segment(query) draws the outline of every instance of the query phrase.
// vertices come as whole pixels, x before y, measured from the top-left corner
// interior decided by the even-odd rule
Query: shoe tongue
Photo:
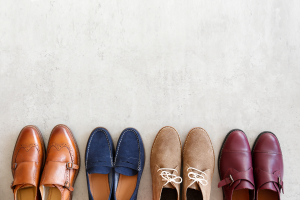
[[[133,176],[137,174],[138,172],[139,171],[130,168],[124,167],[119,166],[121,167],[117,167],[115,168],[115,172],[116,172],[120,174],[122,174],[128,176]]]
[[[267,183],[260,187],[262,188],[259,189],[266,189],[271,190],[277,192],[277,190],[274,185],[274,184],[270,182],[268,183]]]
[[[194,183],[189,187],[187,187],[195,190],[201,191],[199,186],[196,182]]]
[[[166,182],[167,180],[162,179],[162,184],[164,189],[165,188],[176,189],[176,185],[175,187],[176,184],[173,183],[173,184],[170,182],[166,184]],[[174,174],[173,171],[174,170],[165,170],[168,172],[172,175]]]
[[[106,174],[110,173],[111,169],[111,167],[103,166],[94,166],[96,167],[92,167],[87,170],[88,174]]]
[[[175,187],[170,183],[169,183],[164,186],[162,187],[164,188],[168,188],[175,189]]]
[[[254,190],[254,189],[253,185],[249,182],[244,180],[241,180],[239,184],[235,187],[235,190],[244,189],[249,189]]]

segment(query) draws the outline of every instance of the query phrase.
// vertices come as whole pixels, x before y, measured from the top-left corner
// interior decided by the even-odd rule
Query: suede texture
[[[114,199],[116,199],[116,194],[119,179],[119,175],[122,174],[128,176],[132,176],[137,174],[137,181],[135,189],[130,199],[131,200],[136,200],[137,198],[138,190],[143,171],[144,167],[145,159],[145,154],[143,142],[141,137],[139,133],[136,129],[132,128],[127,128],[123,130],[119,138],[116,149],[116,153],[114,165],[115,169],[115,173],[114,178],[115,179],[114,186]]]
[[[187,189],[189,188],[201,191],[202,192],[203,200],[210,200],[211,185],[214,171],[215,162],[215,158],[214,151],[211,141],[207,133],[204,129],[197,127],[199,128],[193,128],[188,134],[184,144],[183,151],[183,183],[182,200],[195,200],[193,199],[187,199]],[[188,177],[189,172],[193,172],[203,176],[206,181],[207,181],[207,185],[203,184],[199,181],[194,181]],[[196,171],[200,170],[206,174]],[[198,170],[191,169],[190,167],[197,169]],[[196,198],[200,200],[200,197]]]
[[[153,196],[153,200],[160,200],[163,188],[175,188],[177,192],[177,200],[179,200],[180,196],[180,184],[171,183],[165,184],[166,183],[161,176],[159,169],[164,168],[176,169],[168,172],[175,175],[180,177],[181,167],[181,143],[179,135],[177,131],[173,127],[167,126],[161,129],[156,136],[155,140],[154,140],[151,152],[150,159],[150,164],[152,179]]]
[[[109,174],[112,178],[113,176],[113,167],[114,151],[114,147],[112,139],[109,132],[104,128],[100,127],[98,127],[92,131],[87,144],[85,157],[86,173],[87,184],[88,188],[89,200],[94,200],[94,199],[91,192],[89,180],[89,174]],[[113,179],[111,178],[109,180],[110,190],[110,194],[109,199],[113,198],[112,197],[113,185]]]

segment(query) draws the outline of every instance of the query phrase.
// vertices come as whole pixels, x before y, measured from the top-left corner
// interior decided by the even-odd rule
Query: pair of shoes
[[[194,200],[198,199],[203,200],[209,200],[210,196],[211,186],[214,169],[215,159],[213,146],[208,135],[204,129],[200,128],[193,128],[188,134],[184,144],[183,151],[181,149],[181,143],[179,135],[173,127],[166,126],[161,129],[156,136],[151,150],[150,163],[152,179],[153,195],[153,200],[180,200],[180,183],[183,182],[183,190],[182,199],[187,200]],[[183,177],[180,176],[181,170],[181,162],[183,156]]]
[[[244,132],[238,129],[234,129],[228,133],[223,143],[219,156],[219,173],[221,181],[219,182],[218,187],[223,187],[223,192],[224,200],[235,200],[239,199],[250,200],[256,199],[257,200],[279,200],[281,190],[283,193],[283,160],[279,142],[276,136],[270,132],[262,132],[257,138],[251,152],[250,146],[247,138]]]
[[[144,146],[139,132],[133,128],[126,128],[121,134],[118,141],[116,149],[116,153],[114,153],[114,147],[112,139],[108,131],[105,128],[99,127],[92,131],[87,144],[85,156],[86,174],[89,197],[90,200],[108,200],[112,199],[117,200],[136,200],[138,192],[139,185],[143,171],[145,159],[145,155]]]
[[[14,200],[68,200],[72,199],[73,186],[76,178],[79,172],[80,164],[80,157],[77,145],[71,130],[66,125],[59,125],[55,126],[51,133],[48,144],[47,155],[45,151],[45,147],[42,135],[36,126],[29,125],[22,129],[18,137],[14,150],[11,163],[14,180],[11,185],[14,195]]]

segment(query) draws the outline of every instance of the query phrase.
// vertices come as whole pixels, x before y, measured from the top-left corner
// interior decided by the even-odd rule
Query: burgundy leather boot
[[[254,200],[254,189],[255,189],[253,172],[251,151],[248,140],[244,132],[238,129],[234,129],[228,133],[224,141],[219,154],[219,173],[221,181],[219,182],[218,187],[222,187],[223,191],[223,200]]]
[[[283,193],[283,161],[282,154],[279,142],[277,138],[273,133],[269,132],[262,132],[257,138],[252,151],[254,172],[256,188],[256,200],[279,200],[281,190]]]

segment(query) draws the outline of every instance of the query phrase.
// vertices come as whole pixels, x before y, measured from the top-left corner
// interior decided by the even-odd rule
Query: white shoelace
[[[195,168],[191,167],[190,166],[187,170],[187,171],[192,170],[197,171],[195,172],[192,171],[188,173],[188,177],[192,180],[194,181],[188,186],[189,187],[196,182],[201,185],[205,186],[209,183],[208,182],[203,175],[207,176],[208,175],[204,172]]]
[[[162,186],[168,185],[167,184],[172,182],[178,184],[180,184],[182,182],[182,178],[179,176],[174,175],[167,171],[166,170],[172,171],[176,171],[177,173],[179,172],[175,169],[169,168],[161,168],[157,170],[158,171],[156,172],[161,171],[160,176],[164,179],[162,180],[167,182]],[[180,179],[179,180],[179,181],[176,180]]]

